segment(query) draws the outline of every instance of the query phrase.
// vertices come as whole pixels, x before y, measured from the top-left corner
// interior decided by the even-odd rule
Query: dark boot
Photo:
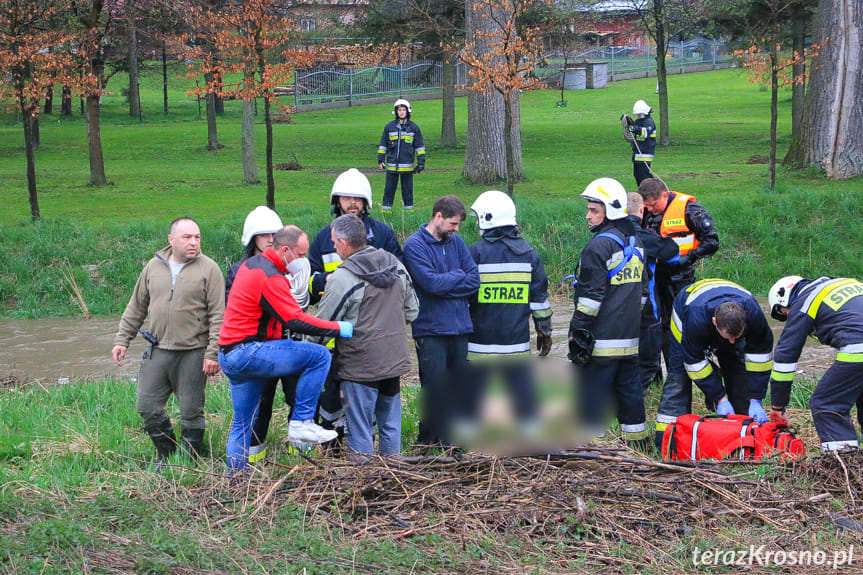
[[[170,425],[166,427],[156,428],[147,428],[147,432],[156,448],[157,454],[157,461],[160,463],[166,463],[168,459],[177,449],[177,443],[173,428]]]
[[[204,456],[204,429],[192,428],[186,428],[184,427],[181,432],[181,442],[183,450],[192,460],[197,461],[200,457]]]

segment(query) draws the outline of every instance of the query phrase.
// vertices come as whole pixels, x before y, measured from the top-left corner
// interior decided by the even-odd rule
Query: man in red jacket
[[[253,426],[262,391],[268,379],[299,374],[294,409],[289,426],[289,440],[319,444],[334,439],[338,433],[320,427],[312,422],[318,399],[331,363],[330,353],[324,346],[281,338],[284,330],[319,336],[351,338],[354,326],[347,322],[325,321],[303,312],[291,294],[291,286],[285,275],[300,267],[309,247],[307,235],[297,226],[287,226],[274,235],[273,244],[262,253],[245,261],[236,274],[221,330],[219,359],[222,369],[230,381],[234,415],[227,444],[227,465],[233,472],[246,468]]]

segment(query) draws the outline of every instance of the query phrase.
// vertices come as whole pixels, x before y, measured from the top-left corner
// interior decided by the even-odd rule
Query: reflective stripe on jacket
[[[711,401],[718,401],[725,393],[723,381],[706,357],[712,349],[735,347],[721,336],[713,322],[716,307],[725,302],[735,302],[746,312],[746,326],[737,341],[742,342],[747,380],[747,398],[762,400],[766,392],[770,371],[773,366],[773,336],[763,312],[752,294],[741,286],[729,281],[718,279],[706,279],[694,283],[679,293],[674,301],[671,325],[672,334],[683,347],[685,368],[688,375]]]
[[[616,235],[628,246],[630,239],[618,226],[624,225],[634,233],[634,227],[628,222],[607,220],[594,231],[597,235],[588,242],[581,254],[575,296],[575,308],[569,330],[588,329],[595,337],[594,359],[611,359],[638,355],[638,347],[643,299],[647,294],[647,284],[644,278],[643,247],[637,236],[634,245],[640,256],[631,258],[611,279],[607,275],[624,260],[624,250],[618,242],[604,236],[608,233]]]
[[[771,376],[771,403],[779,407],[784,407],[789,403],[791,385],[797,370],[797,362],[807,339],[810,335],[819,342],[837,349],[837,361],[858,363],[863,362],[863,297],[863,283],[856,279],[821,277],[815,280],[801,280],[793,291],[787,320],[775,350],[773,369]]]
[[[531,339],[530,318],[551,318],[552,310],[548,298],[548,280],[542,263],[538,254],[518,233],[515,227],[508,227],[489,229],[480,240],[469,247],[470,252],[479,269],[480,285],[478,293],[470,298],[470,310],[474,332],[469,336],[468,359],[475,359],[503,355],[529,355]]]

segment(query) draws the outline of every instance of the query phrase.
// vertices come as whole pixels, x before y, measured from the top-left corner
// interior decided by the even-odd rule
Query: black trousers
[[[650,171],[651,162],[639,161],[633,161],[633,172],[637,187],[644,179],[645,179],[654,177],[653,176]]]
[[[386,174],[385,187],[382,205],[385,208],[393,206],[397,186],[400,178],[401,186],[402,198],[405,209],[413,209],[413,172],[409,171],[405,172],[387,171]]]
[[[589,432],[604,431],[611,413],[615,412],[625,439],[632,440],[643,440],[647,435],[645,423],[646,418],[643,397],[643,389],[640,381],[637,356],[599,361],[594,360],[584,366],[574,365],[578,390],[578,412],[580,423],[586,426]]]
[[[251,438],[250,446],[257,446],[265,443],[272,415],[276,391],[279,382],[279,378],[274,378],[268,381],[262,392],[257,417],[253,427],[253,434]],[[281,382],[286,404],[290,406],[290,412],[292,415],[296,391],[297,382],[299,378],[299,374],[295,374],[281,378]]]
[[[857,434],[850,415],[851,408],[856,404],[858,409],[858,421],[862,424],[860,411],[863,406],[863,363],[836,361],[820,379],[810,399],[809,404],[816,430],[822,443],[822,451],[836,450],[855,445],[857,441]]]
[[[420,418],[416,443],[419,445],[448,444],[450,440],[449,426],[453,410],[452,401],[460,392],[467,360],[468,335],[450,335],[448,336],[423,336],[415,338],[415,342],[421,386],[420,409]]]

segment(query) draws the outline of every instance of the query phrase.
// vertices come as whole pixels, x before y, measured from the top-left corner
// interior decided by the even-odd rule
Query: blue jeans
[[[345,438],[349,453],[374,454],[373,426],[377,422],[379,441],[379,452],[381,456],[392,456],[400,453],[401,445],[401,415],[400,394],[389,395],[381,389],[360,383],[342,381],[341,388],[346,419]]]
[[[251,342],[239,345],[226,354],[219,352],[219,359],[222,370],[229,377],[231,398],[234,413],[227,443],[227,465],[232,471],[240,470],[248,464],[248,454],[254,425],[263,391],[270,379],[299,374],[292,420],[306,420],[313,419],[319,396],[331,363],[331,354],[324,346],[285,339],[262,342]]]

